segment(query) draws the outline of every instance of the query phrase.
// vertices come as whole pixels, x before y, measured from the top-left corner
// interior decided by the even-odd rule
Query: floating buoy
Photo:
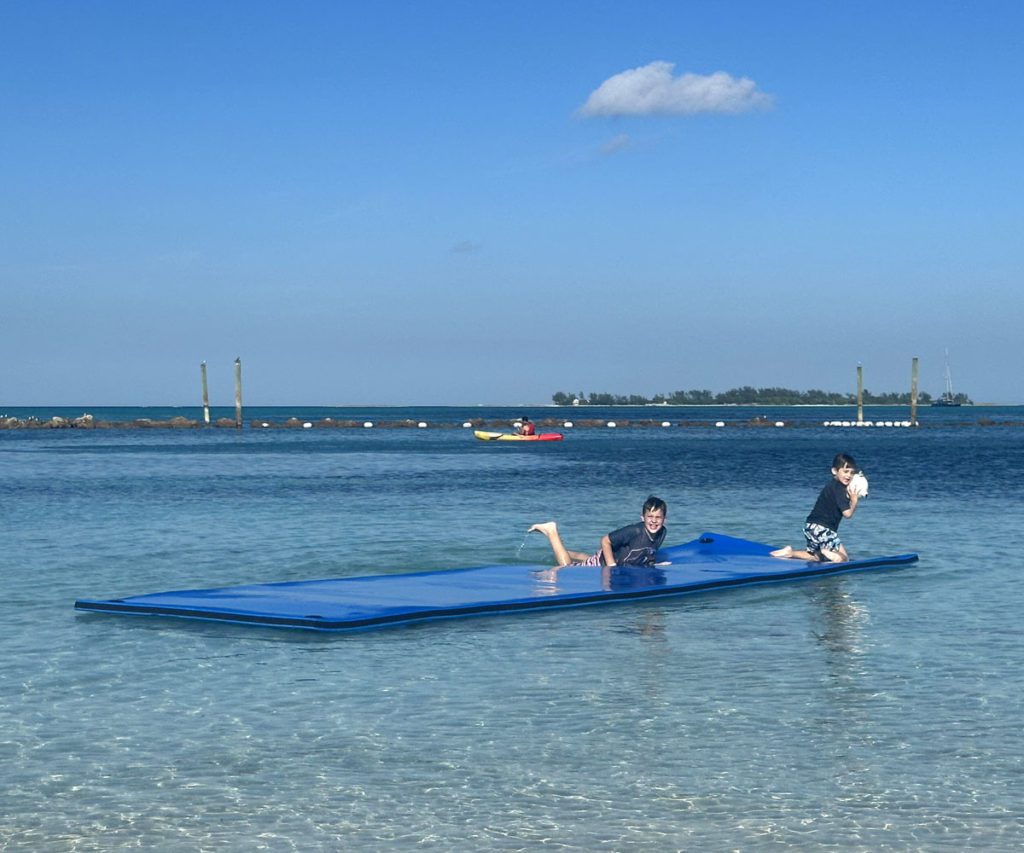
[[[785,426],[784,422],[780,421],[775,422],[775,427],[783,427]]]
[[[607,427],[610,428],[614,428],[618,425],[613,421],[609,421],[608,423],[607,421]]]
[[[261,425],[264,429],[265,428],[269,427],[269,424],[266,422],[262,422]]]
[[[313,424],[310,422],[304,422],[302,425],[304,429],[307,429],[312,428]]]
[[[564,428],[572,428],[573,426],[573,422],[571,421],[565,421],[563,425]]]
[[[471,428],[472,426],[471,422],[466,421],[462,424],[463,428]]]
[[[720,428],[725,426],[725,422],[721,421],[717,421],[715,425],[715,426]]]
[[[661,425],[663,427],[670,427],[671,425],[669,421],[663,421]]]
[[[422,421],[417,424],[418,428],[425,428],[427,427],[427,423]]]
[[[363,425],[364,428],[372,428],[374,424],[370,421],[366,421]]]

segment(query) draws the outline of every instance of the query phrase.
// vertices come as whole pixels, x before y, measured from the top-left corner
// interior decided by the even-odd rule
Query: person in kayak
[[[662,499],[650,495],[643,505],[641,522],[625,526],[602,536],[600,550],[593,554],[571,551],[564,546],[555,520],[532,525],[527,532],[541,532],[548,540],[560,568],[574,565],[591,566],[655,566],[655,556],[666,536],[667,505]]]
[[[842,518],[852,518],[858,505],[859,495],[856,489],[851,487],[851,481],[859,469],[853,457],[844,453],[839,453],[834,458],[831,471],[833,476],[822,489],[804,525],[806,550],[796,550],[790,545],[770,552],[772,557],[833,562],[844,562],[850,559],[837,531]]]
[[[516,425],[516,433],[522,435],[527,436],[531,436],[535,435],[535,426],[527,416],[523,416],[520,420],[522,422]]]

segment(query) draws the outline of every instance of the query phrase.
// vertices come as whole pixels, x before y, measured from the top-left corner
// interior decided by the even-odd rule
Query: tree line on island
[[[858,402],[856,393],[839,393],[820,390],[798,391],[779,387],[761,388],[745,386],[716,394],[708,390],[682,390],[666,394],[657,394],[650,398],[636,394],[622,395],[600,392],[571,394],[561,391],[552,394],[552,401],[558,406],[579,405],[607,406],[624,405],[634,406],[653,405],[754,405],[775,406],[798,405],[854,405]],[[861,397],[865,405],[910,405],[910,392],[873,394],[866,390]],[[928,405],[933,402],[932,396],[926,392],[918,392],[918,404]],[[971,402],[966,394],[959,393],[954,396],[954,402],[969,406]]]

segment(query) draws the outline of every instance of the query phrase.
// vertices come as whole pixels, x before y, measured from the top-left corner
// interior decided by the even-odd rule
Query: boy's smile
[[[661,511],[647,511],[642,517],[645,527],[649,534],[655,534],[660,530],[664,523],[665,519],[665,513]]]

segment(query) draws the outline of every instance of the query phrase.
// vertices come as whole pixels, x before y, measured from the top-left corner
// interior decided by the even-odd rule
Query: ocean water
[[[179,850],[762,850],[1011,850],[1024,845],[1023,642],[1020,532],[1024,513],[1024,410],[922,411],[922,429],[822,427],[850,411],[766,410],[798,428],[742,428],[751,411],[671,411],[669,418],[728,419],[730,427],[571,429],[563,443],[522,445],[475,442],[469,430],[0,430],[3,557],[0,582],[0,848],[6,851]],[[523,536],[530,523],[556,518],[571,548],[593,549],[604,532],[634,520],[650,492],[668,500],[670,545],[712,530],[776,544],[800,543],[802,523],[838,450],[854,454],[870,478],[871,495],[839,531],[853,556],[918,552],[921,561],[906,568],[649,602],[460,620],[346,635],[74,613],[73,600],[208,586],[521,562],[545,564],[550,556],[543,538]],[[448,421],[493,416],[492,410],[309,410],[297,415]],[[123,410],[111,419],[197,412]],[[608,417],[652,417],[649,409],[598,413]],[[268,409],[254,416],[282,419],[294,412]]]

